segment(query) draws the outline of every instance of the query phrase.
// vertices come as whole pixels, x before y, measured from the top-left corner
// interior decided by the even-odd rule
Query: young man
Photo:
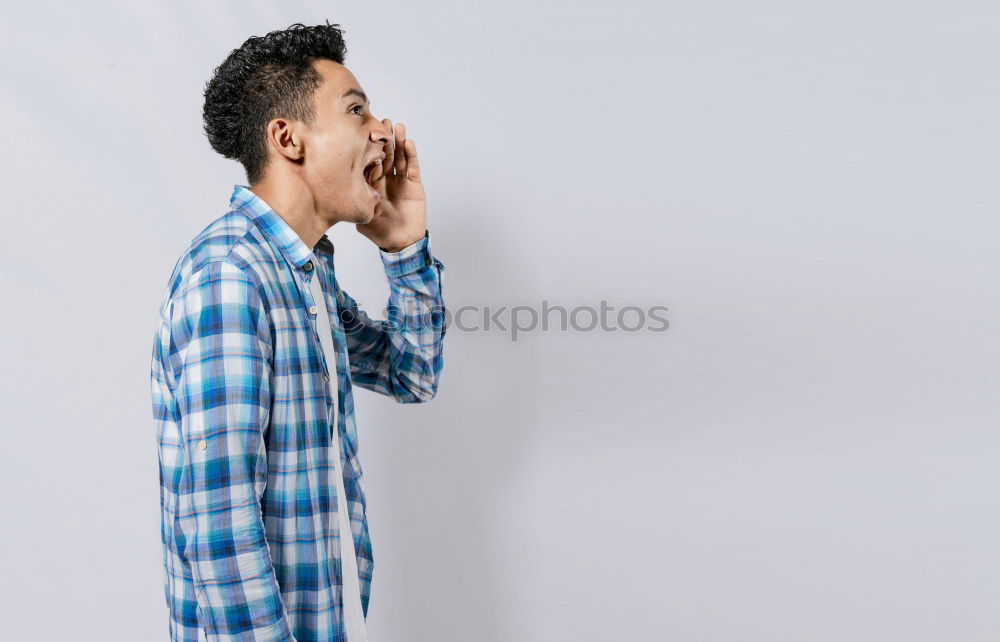
[[[166,600],[171,640],[318,640],[364,642],[373,564],[352,399],[352,384],[376,391],[408,404],[434,398],[441,370],[444,323],[440,262],[431,255],[424,194],[415,143],[406,138],[404,124],[374,118],[362,87],[343,65],[346,50],[339,25],[296,26],[249,39],[217,68],[205,91],[204,124],[213,149],[245,166],[249,186],[235,185],[229,211],[205,227],[178,258],[162,301],[152,353],[152,409],[157,422]],[[391,287],[388,320],[372,320],[340,286],[334,272],[333,247],[325,231],[346,220],[377,246]]]

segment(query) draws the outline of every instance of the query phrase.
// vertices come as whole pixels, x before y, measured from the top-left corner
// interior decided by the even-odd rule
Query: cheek
[[[348,148],[344,143],[345,136],[338,136],[334,133],[314,140],[314,155],[317,171],[331,178],[347,179],[353,174],[356,150]]]
[[[352,158],[348,155],[342,152],[336,152],[330,154],[326,159],[325,167],[327,174],[345,182],[351,179],[353,173]]]

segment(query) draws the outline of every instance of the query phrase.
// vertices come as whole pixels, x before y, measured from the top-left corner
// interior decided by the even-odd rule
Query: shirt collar
[[[261,230],[270,243],[279,249],[288,261],[298,269],[302,269],[305,264],[315,259],[315,255],[283,218],[279,215],[262,199],[246,186],[236,184],[230,199],[231,208],[238,210],[247,215]],[[333,254],[333,245],[329,238],[324,234],[317,243],[316,248]]]

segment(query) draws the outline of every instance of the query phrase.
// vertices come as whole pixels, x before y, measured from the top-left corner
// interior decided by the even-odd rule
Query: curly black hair
[[[203,116],[205,132],[213,149],[223,156],[239,161],[245,169],[249,183],[253,185],[262,179],[268,162],[265,127],[270,120],[280,117],[295,119],[310,124],[315,116],[312,99],[313,93],[322,80],[311,64],[314,59],[329,59],[342,65],[347,54],[341,26],[327,21],[326,25],[306,26],[298,22],[283,30],[273,31],[261,37],[250,37],[218,66],[205,86]]]

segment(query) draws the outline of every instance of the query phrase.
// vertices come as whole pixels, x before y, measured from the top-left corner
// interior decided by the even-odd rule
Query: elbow
[[[435,385],[428,387],[417,387],[409,389],[404,389],[393,396],[399,403],[425,403],[433,399],[437,393],[437,386],[435,382]]]
[[[396,400],[401,403],[425,403],[431,401],[436,395],[438,390],[439,376],[438,372],[433,375],[422,377],[417,380],[408,380],[400,383],[404,385],[397,385],[393,395]]]
[[[392,396],[400,403],[425,403],[431,400],[436,396],[443,364],[442,356],[439,350],[432,358],[413,362],[409,368],[404,369],[396,368],[390,378],[389,388]]]

